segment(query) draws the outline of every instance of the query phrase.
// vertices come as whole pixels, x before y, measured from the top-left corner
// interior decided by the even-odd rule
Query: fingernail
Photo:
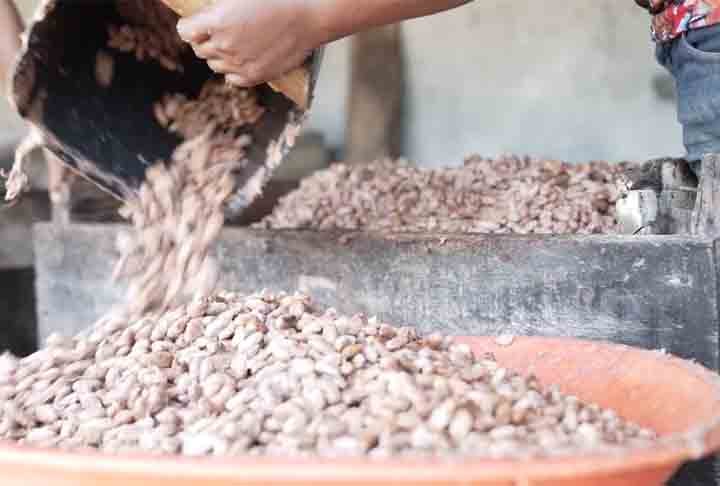
[[[189,23],[186,20],[182,19],[178,21],[177,26],[177,31],[181,38],[185,39],[183,40],[188,40],[191,36],[191,32]]]

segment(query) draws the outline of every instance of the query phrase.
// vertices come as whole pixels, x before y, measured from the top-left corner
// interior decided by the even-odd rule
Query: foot
[[[617,204],[617,215],[621,234],[681,234],[689,232],[691,217],[697,195],[698,180],[688,163],[682,159],[663,158],[651,160],[641,165],[628,168],[621,183],[623,194]]]

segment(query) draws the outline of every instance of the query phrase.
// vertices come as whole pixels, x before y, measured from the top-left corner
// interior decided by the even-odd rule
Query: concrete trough
[[[716,242],[679,237],[561,237],[380,235],[342,234],[285,231],[277,232],[232,228],[224,230],[217,249],[223,269],[223,287],[245,292],[266,288],[291,291],[299,288],[309,293],[320,303],[348,313],[363,312],[396,323],[416,325],[424,331],[439,330],[456,335],[505,333],[601,339],[668,351],[682,357],[694,359],[713,369],[718,367],[718,254]],[[66,225],[40,224],[35,226],[36,282],[40,338],[54,331],[75,332],[86,326],[122,297],[122,288],[109,283],[108,276],[116,257],[114,242],[119,225]]]
[[[232,228],[225,229],[217,248],[223,270],[223,287],[249,293],[262,288],[291,291],[299,288],[311,294],[318,303],[347,313],[364,312],[394,323],[415,325],[424,331],[437,330],[456,335],[514,334],[571,337],[611,341],[652,349],[664,349],[680,357],[695,360],[712,369],[718,369],[719,305],[718,244],[715,240],[679,237],[570,236],[566,237],[378,235],[264,231]],[[113,246],[119,225],[69,225],[37,224],[34,229],[38,330],[40,339],[55,331],[71,334],[84,328],[122,297],[122,289],[109,283],[108,276],[117,255]],[[688,466],[672,484],[695,486],[715,484],[712,460]]]

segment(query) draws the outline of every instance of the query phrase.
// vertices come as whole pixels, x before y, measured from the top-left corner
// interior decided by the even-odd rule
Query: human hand
[[[182,39],[191,44],[197,56],[206,60],[210,68],[216,72],[225,74],[228,83],[248,87],[276,79],[301,65],[314,49],[328,41],[319,22],[320,14],[316,11],[318,2],[314,0],[218,0],[216,3],[192,16],[179,20],[178,31]]]

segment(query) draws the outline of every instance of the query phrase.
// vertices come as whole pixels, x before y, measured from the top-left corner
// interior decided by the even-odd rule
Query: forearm
[[[10,73],[9,72],[20,48],[20,34],[22,31],[22,20],[12,0],[0,0],[0,87],[4,89],[4,85]]]
[[[471,0],[215,0],[211,6],[179,21],[178,31],[182,39],[192,44],[195,54],[206,60],[212,70],[226,75],[226,80],[232,84],[249,87],[275,79],[299,66],[313,50],[325,44],[358,32],[408,19],[429,15],[465,4]]]
[[[470,2],[471,0],[321,0],[313,0],[318,4],[315,9],[318,23],[325,36],[327,42],[333,41],[364,30],[401,21],[433,14],[460,6]]]

